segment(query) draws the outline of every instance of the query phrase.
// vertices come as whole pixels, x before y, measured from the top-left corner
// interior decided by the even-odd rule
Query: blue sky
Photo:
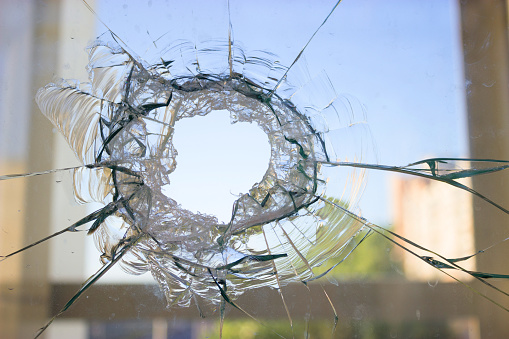
[[[304,57],[310,74],[314,75],[324,70],[331,80],[337,93],[354,97],[364,106],[380,164],[401,165],[434,156],[458,157],[467,155],[466,123],[462,58],[456,1],[390,0],[386,1],[344,0],[308,46]],[[98,15],[137,54],[143,57],[150,56],[152,41],[164,34],[168,41],[182,39],[197,42],[228,38],[228,13],[226,1],[119,1],[98,1]],[[334,5],[335,1],[231,1],[230,8],[234,39],[248,50],[266,50],[278,55],[282,64],[289,65]],[[389,224],[391,219],[390,193],[387,174],[370,173],[366,190],[361,202],[362,214],[374,223]],[[98,32],[105,31],[99,24]]]

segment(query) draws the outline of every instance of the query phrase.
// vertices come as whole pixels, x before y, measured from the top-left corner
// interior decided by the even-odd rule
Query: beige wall
[[[19,1],[0,1],[2,24],[0,31],[1,74],[0,93],[0,174],[24,173],[71,166],[77,163],[62,138],[56,136],[50,123],[40,112],[34,101],[35,91],[58,75],[65,77],[87,79],[84,67],[87,61],[84,48],[94,36],[95,20],[80,1],[60,1],[54,0],[36,1],[23,0]],[[68,249],[62,248],[62,242],[69,248],[83,252],[83,237],[69,237],[64,242],[53,241],[36,247],[0,263],[0,338],[30,338],[49,318],[50,279],[83,280],[84,256],[74,257],[57,253],[71,253]],[[49,235],[52,231],[66,227],[71,221],[83,216],[86,210],[72,203],[72,186],[60,181],[71,177],[67,173],[0,182],[0,254],[6,254]]]
[[[472,202],[471,194],[446,184],[422,178],[412,178],[397,176],[392,181],[394,216],[394,225],[396,233],[448,258],[459,258],[475,253]],[[399,250],[399,255],[403,258],[404,273],[409,280],[428,281],[432,284],[436,281],[454,281],[451,278],[429,265],[425,265],[422,261],[409,253]],[[475,257],[460,265],[466,269],[475,270]],[[471,187],[471,180],[463,180],[463,184]],[[425,256],[431,256],[430,253],[420,252],[416,249],[412,248]],[[469,279],[466,275],[459,275],[458,278]]]

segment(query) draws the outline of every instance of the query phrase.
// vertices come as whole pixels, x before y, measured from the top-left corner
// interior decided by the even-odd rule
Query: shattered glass
[[[75,196],[81,202],[103,202],[106,206],[89,217],[94,223],[87,233],[93,234],[106,268],[120,259],[125,269],[134,274],[150,271],[161,287],[171,305],[189,306],[194,299],[202,310],[204,304],[220,305],[223,293],[233,300],[246,289],[267,286],[279,287],[293,281],[307,281],[316,277],[312,270],[331,257],[339,257],[361,228],[363,223],[344,214],[336,215],[333,226],[327,221],[331,214],[324,213],[327,181],[322,164],[341,159],[340,147],[333,149],[357,130],[367,129],[367,124],[357,122],[354,111],[338,109],[337,97],[325,74],[305,84],[292,84],[289,69],[278,64],[269,56],[252,55],[238,48],[228,49],[228,41],[198,49],[190,42],[179,42],[164,49],[159,63],[149,64],[132,56],[120,46],[111,42],[97,41],[89,49],[89,84],[66,80],[50,84],[38,92],[36,100],[41,110],[62,133],[77,156],[86,166],[75,171]],[[206,115],[218,110],[228,110],[232,124],[243,122],[254,123],[267,134],[271,151],[269,165],[262,179],[233,203],[230,222],[221,224],[215,216],[188,211],[163,191],[165,186],[171,185],[172,173],[178,165],[177,151],[172,143],[175,124],[181,120]],[[347,190],[341,199],[342,207],[355,210],[357,193],[362,189],[363,170],[353,169],[340,188]]]
[[[67,310],[84,292],[117,263],[130,274],[150,273],[157,282],[170,306],[197,306],[203,316],[219,309],[223,318],[226,304],[240,308],[234,301],[244,292],[266,286],[280,290],[289,283],[314,281],[324,276],[340,263],[372,232],[396,242],[408,252],[412,246],[428,254],[415,254],[418,258],[437,269],[462,271],[484,282],[488,278],[508,278],[502,274],[466,271],[457,264],[483,251],[461,258],[447,258],[367,221],[360,214],[357,201],[365,186],[365,173],[367,169],[408,174],[446,183],[477,196],[505,213],[509,213],[507,209],[457,180],[500,171],[508,167],[507,161],[482,159],[436,158],[419,161],[406,166],[385,166],[377,163],[368,125],[360,104],[354,99],[337,94],[325,72],[313,77],[302,78],[298,54],[291,65],[283,66],[276,55],[268,52],[245,50],[239,42],[230,39],[199,42],[158,40],[157,52],[144,59],[131,51],[112,30],[89,46],[88,82],[66,79],[54,81],[38,91],[36,100],[42,112],[62,134],[83,166],[74,169],[74,195],[79,203],[102,203],[103,207],[62,230],[5,257],[9,257],[57,235],[84,229],[92,235],[101,254],[102,268],[91,277],[56,316]],[[216,113],[222,110],[228,111],[231,123],[253,123],[266,134],[270,147],[270,161],[262,178],[234,201],[229,222],[221,222],[215,215],[187,210],[171,196],[172,175],[179,163],[179,151],[172,142],[178,121]],[[335,265],[322,267],[329,258],[335,258]]]

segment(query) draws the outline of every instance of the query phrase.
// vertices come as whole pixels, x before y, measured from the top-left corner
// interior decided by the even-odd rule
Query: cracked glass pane
[[[56,161],[8,168],[23,175],[3,175],[1,179],[25,180],[29,197],[32,177],[47,176],[56,185],[63,181],[79,203],[93,205],[78,218],[44,228],[6,247],[3,264],[71,233],[90,234],[99,250],[100,266],[62,305],[52,304],[50,320],[36,335],[42,334],[57,317],[64,317],[110,269],[118,266],[131,275],[153,276],[169,308],[193,307],[198,315],[219,319],[219,336],[230,337],[227,313],[235,310],[254,320],[247,331],[298,337],[301,330],[316,335],[314,315],[328,312],[328,333],[348,333],[337,309],[342,276],[363,248],[379,246],[372,239],[388,240],[384,248],[395,253],[391,258],[381,252],[365,254],[373,272],[395,272],[435,288],[441,278],[418,267],[428,267],[469,288],[500,310],[507,311],[500,297],[507,294],[497,282],[508,278],[499,266],[475,264],[504,245],[505,232],[486,242],[472,226],[472,196],[476,208],[508,215],[504,198],[485,190],[480,178],[497,177],[509,165],[506,154],[478,148],[468,159],[466,142],[461,141],[465,128],[462,64],[458,45],[460,8],[452,2],[442,4],[439,11],[427,4],[413,3],[400,8],[393,3],[321,3],[315,7],[299,1],[295,6],[270,3],[274,13],[264,13],[260,4],[151,3],[125,3],[98,1],[97,7],[86,2],[75,5],[99,25],[99,36],[86,48],[88,78],[66,77],[66,66],[54,65],[57,78],[48,84],[49,76],[37,82],[45,84],[34,96],[40,110],[62,136],[80,163],[54,167]],[[272,291],[282,311],[286,330],[266,319],[255,300]],[[378,173],[393,173],[400,206],[395,227],[380,227],[390,224],[386,179]],[[60,23],[56,44],[75,39],[76,23],[65,32],[63,19],[72,6],[64,5],[46,18],[51,23]],[[360,303],[350,316],[374,331],[382,331],[370,319],[370,310]],[[315,288],[319,288],[321,311],[295,305],[301,299],[316,299]],[[436,188],[450,186],[465,201],[451,207],[448,192]],[[54,136],[38,137],[21,124],[18,128],[31,136],[31,148]],[[225,131],[215,135],[206,133],[229,124],[239,132],[235,137]],[[417,223],[436,236],[408,231],[408,223]],[[452,321],[435,325],[438,331],[456,333]],[[184,170],[187,181],[178,176],[180,165],[190,162],[196,171]],[[184,143],[179,143],[179,131],[192,122]],[[244,149],[240,139],[256,140],[253,150]],[[201,157],[191,144],[209,154],[218,164]],[[239,189],[229,185],[239,177],[248,181]],[[432,22],[439,19],[442,29],[449,27],[443,38]],[[25,206],[50,207],[39,198]],[[444,209],[456,211],[452,220],[439,213]],[[461,237],[462,245],[452,252],[453,240]],[[248,167],[227,173],[223,166],[234,169],[241,163]],[[52,36],[47,29],[39,27],[43,39]],[[483,81],[484,88],[493,88],[496,80]],[[374,113],[375,124],[368,124],[367,112]],[[213,143],[227,134],[229,139],[223,145]],[[417,307],[417,321],[428,312]],[[179,199],[182,190],[189,194],[188,202]],[[51,6],[45,3],[36,8],[50,12]],[[150,329],[166,328],[155,320]],[[470,225],[460,231],[450,224]],[[64,52],[57,64],[67,63]],[[403,182],[401,175],[418,178]],[[228,201],[211,182],[224,190]],[[475,45],[468,57],[476,59]],[[412,335],[395,325],[396,332]],[[363,24],[356,23],[360,17],[369,19]],[[195,183],[193,190],[182,182]],[[29,162],[37,158],[32,150]],[[201,199],[199,208],[191,205]]]
[[[281,287],[289,282],[316,280],[313,269],[329,258],[340,256],[362,226],[362,222],[340,212],[332,226],[327,220],[335,213],[322,213],[330,198],[326,194],[327,171],[321,168],[323,164],[334,166],[333,161],[349,158],[333,147],[352,137],[363,136],[367,125],[355,116],[355,111],[338,106],[335,93],[325,75],[301,84],[290,84],[291,71],[269,57],[253,56],[244,50],[228,48],[228,41],[198,48],[196,43],[183,42],[163,48],[159,63],[145,66],[119,45],[98,40],[89,49],[89,84],[66,80],[50,84],[37,92],[36,101],[44,114],[60,131],[84,166],[75,171],[75,195],[82,202],[103,202],[105,206],[64,230],[74,232],[81,225],[93,221],[87,233],[94,234],[104,265],[98,276],[120,260],[129,273],[139,274],[149,271],[159,283],[170,305],[189,306],[193,300],[203,313],[208,306],[217,307],[223,300],[233,300],[246,289],[267,286]],[[270,159],[264,176],[238,197],[230,207],[231,213],[226,222],[219,222],[216,216],[192,212],[182,207],[164,188],[172,186],[172,172],[178,167],[177,150],[173,143],[173,134],[179,121],[217,113],[226,109],[232,124],[243,122],[256,124],[267,136],[270,148]],[[355,211],[357,192],[361,189],[363,170],[353,168],[338,186],[342,190],[341,207]],[[367,154],[370,141],[359,141],[351,145],[367,145],[367,150],[348,150],[354,154]],[[310,97],[310,89],[321,89]],[[193,137],[198,140],[202,137],[197,132]],[[205,172],[208,164],[201,163]],[[209,58],[215,62],[208,66]]]

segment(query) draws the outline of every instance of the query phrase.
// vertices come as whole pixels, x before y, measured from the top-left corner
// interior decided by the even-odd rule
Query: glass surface
[[[0,277],[3,337],[31,337],[55,315],[59,315],[42,335],[48,337],[114,338],[291,337],[380,338],[385,337],[496,338],[508,332],[503,321],[507,317],[504,275],[506,206],[506,164],[507,110],[504,88],[507,78],[506,4],[501,0],[493,9],[469,2],[427,1],[264,2],[191,2],[155,1],[125,2],[96,0],[88,2],[46,1],[2,2],[2,28],[0,174],[39,173],[0,181],[1,255],[7,255]],[[180,126],[192,122],[184,141],[178,142]],[[179,164],[190,164],[195,168],[179,174]],[[198,155],[196,148],[216,161]],[[467,157],[491,161],[468,161]]]

